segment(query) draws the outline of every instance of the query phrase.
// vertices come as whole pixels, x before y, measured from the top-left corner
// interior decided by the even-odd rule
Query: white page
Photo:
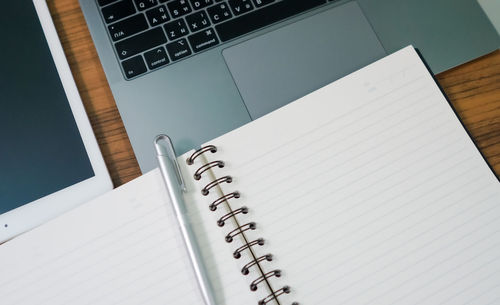
[[[68,305],[93,305],[184,304],[188,305],[203,304],[185,248],[159,171],[155,170],[147,174],[1,246],[0,251],[0,304],[5,305]],[[228,266],[210,266],[211,276],[220,304],[225,304],[223,298],[237,300],[241,294],[237,287],[221,287],[218,275],[223,274]],[[210,256],[217,254],[218,250],[213,248],[209,240],[200,235],[200,243],[210,262]],[[244,290],[241,283],[239,289]]]
[[[213,170],[216,176],[233,175],[233,183],[221,185],[225,193],[238,189],[243,196],[236,201],[249,207],[251,213],[237,218],[242,222],[254,220],[258,229],[247,234],[250,238],[265,237],[267,242],[264,247],[254,247],[259,254],[273,253],[274,261],[262,263],[267,270],[282,268],[283,276],[279,279],[271,279],[276,290],[285,284],[291,286],[292,292],[284,298],[284,305],[296,300],[301,304],[396,304],[400,305],[427,304],[498,304],[500,299],[500,189],[498,181],[481,156],[413,48],[408,47],[272,113],[210,142],[219,148],[216,154],[207,154],[208,160],[224,160],[227,166]]]

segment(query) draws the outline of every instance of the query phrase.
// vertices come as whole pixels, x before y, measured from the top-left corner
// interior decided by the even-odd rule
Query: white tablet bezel
[[[68,100],[79,131],[93,169],[95,176],[15,209],[0,215],[0,243],[31,229],[81,204],[113,188],[111,180],[84,108],[59,39],[45,0],[33,0],[42,28]]]

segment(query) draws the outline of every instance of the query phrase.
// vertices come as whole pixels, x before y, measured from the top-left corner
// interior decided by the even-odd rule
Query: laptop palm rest
[[[226,49],[223,52],[224,59],[234,79],[251,117],[255,119],[276,109],[362,67],[386,55],[385,51],[357,3],[353,1],[341,6],[330,9]]]

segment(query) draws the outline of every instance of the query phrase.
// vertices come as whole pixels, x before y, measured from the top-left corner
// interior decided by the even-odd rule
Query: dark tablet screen
[[[33,4],[31,0],[4,1],[0,14],[0,166],[0,214],[92,177],[94,173],[73,116]]]

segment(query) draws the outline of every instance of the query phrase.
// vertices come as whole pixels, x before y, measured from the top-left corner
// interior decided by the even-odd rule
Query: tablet
[[[0,242],[7,240],[83,203],[112,188],[112,184],[94,135],[83,106],[46,4],[43,0],[20,0],[7,2],[0,12],[0,35],[2,39],[0,75]]]

